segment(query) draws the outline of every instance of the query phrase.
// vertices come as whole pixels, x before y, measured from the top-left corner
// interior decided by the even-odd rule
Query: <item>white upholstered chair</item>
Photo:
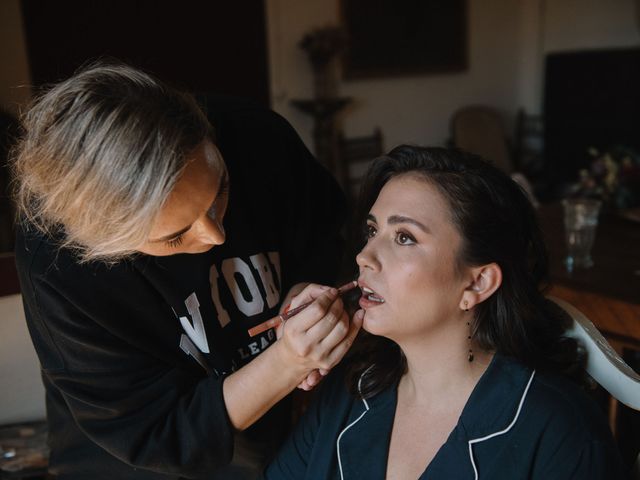
[[[615,398],[632,409],[640,411],[640,375],[631,368],[610,345],[589,319],[575,307],[567,302],[552,296],[548,297],[570,315],[573,320],[572,327],[568,330],[567,335],[576,339],[585,349],[587,353],[587,362],[586,369],[590,376]],[[633,469],[632,479],[640,480],[640,453]]]
[[[26,326],[21,296],[19,293],[7,296],[0,297],[0,392],[0,425],[42,420],[45,418],[45,395],[40,373],[40,366]]]
[[[40,372],[40,365],[27,328],[13,255],[6,253],[0,255],[0,451],[2,452],[0,478],[11,478],[17,480],[29,478],[43,478],[46,468],[46,457],[45,394]]]

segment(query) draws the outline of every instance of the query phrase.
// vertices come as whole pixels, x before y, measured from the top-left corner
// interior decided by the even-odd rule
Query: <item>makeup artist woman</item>
[[[25,133],[12,159],[17,182],[16,198],[21,214],[16,253],[28,324],[41,364],[46,391],[51,450],[50,471],[61,479],[104,479],[251,478],[285,434],[290,414],[283,398],[297,386],[317,381],[317,369],[330,369],[343,356],[357,332],[357,320],[351,327],[335,290],[312,285],[300,295],[315,304],[287,322],[278,341],[273,329],[251,339],[246,330],[276,315],[281,306],[308,282],[331,284],[339,254],[342,195],[331,177],[316,163],[286,120],[267,110],[233,102],[208,104],[212,126],[191,98],[128,66],[103,64],[87,68],[41,95],[24,118]]]

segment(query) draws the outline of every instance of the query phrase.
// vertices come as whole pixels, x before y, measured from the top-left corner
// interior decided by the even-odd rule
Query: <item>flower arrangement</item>
[[[581,197],[599,199],[610,209],[622,209],[634,207],[640,205],[640,154],[631,148],[623,146],[617,146],[602,152],[592,147],[587,151],[592,158],[589,169],[579,170],[579,180],[571,186],[568,193],[570,197]]]

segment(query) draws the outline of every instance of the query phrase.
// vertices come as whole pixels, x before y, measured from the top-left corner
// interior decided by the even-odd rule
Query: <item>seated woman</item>
[[[577,343],[563,336],[569,319],[547,302],[539,289],[547,271],[546,252],[533,209],[522,190],[510,178],[476,156],[446,149],[400,146],[375,162],[365,180],[366,244],[357,257],[361,292],[359,318],[364,310],[364,335],[354,347],[353,355],[329,377],[293,435],[264,474],[266,479],[567,479],[623,479],[623,466],[603,414],[575,381],[583,372]]]

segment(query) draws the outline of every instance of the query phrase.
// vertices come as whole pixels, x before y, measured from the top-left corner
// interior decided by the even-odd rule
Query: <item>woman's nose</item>
[[[198,239],[204,243],[214,245],[220,245],[225,242],[226,236],[222,221],[205,215],[199,222],[199,232]]]
[[[367,268],[375,270],[379,270],[379,261],[376,256],[370,242],[356,255],[356,262],[361,269]]]

